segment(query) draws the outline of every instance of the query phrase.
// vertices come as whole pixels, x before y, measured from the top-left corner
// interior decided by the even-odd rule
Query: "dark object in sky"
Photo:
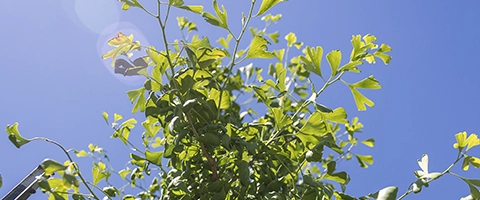
[[[147,67],[148,65],[145,61],[143,57],[139,57],[133,61],[133,64],[124,59],[117,59],[115,63],[115,67],[114,72],[116,74],[121,74],[125,76],[130,76],[141,75],[137,73],[139,72],[138,71]]]
[[[36,189],[39,187],[38,183],[40,180],[42,176],[46,178],[48,178],[49,177],[44,175],[44,169],[40,165],[29,174],[18,184],[1,199],[4,200],[26,200],[32,194],[36,193]]]

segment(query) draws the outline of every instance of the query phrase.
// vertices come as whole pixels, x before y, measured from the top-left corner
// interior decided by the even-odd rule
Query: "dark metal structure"
[[[38,188],[38,183],[44,174],[44,169],[40,165],[36,168],[29,174],[18,184],[3,197],[2,200],[26,200],[31,195],[35,193]]]

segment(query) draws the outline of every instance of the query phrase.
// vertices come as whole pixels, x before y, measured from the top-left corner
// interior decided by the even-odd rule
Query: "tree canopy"
[[[326,98],[324,92],[336,84],[342,84],[349,89],[357,109],[362,112],[376,104],[361,92],[365,89],[374,90],[382,89],[374,75],[362,73],[363,66],[378,63],[390,64],[392,47],[385,43],[379,43],[373,34],[351,36],[351,49],[324,50],[323,46],[310,46],[298,40],[294,32],[283,35],[268,28],[273,23],[280,23],[282,14],[270,15],[269,10],[279,3],[294,3],[280,0],[251,0],[249,10],[242,12],[241,31],[235,34],[229,27],[239,25],[228,21],[227,10],[215,0],[212,1],[213,12],[207,12],[203,5],[188,5],[181,0],[157,1],[157,8],[148,8],[136,0],[120,0],[123,10],[139,9],[157,20],[163,40],[161,46],[142,45],[133,34],[120,32],[107,42],[111,48],[101,58],[110,60],[115,72],[128,76],[143,76],[146,80],[142,87],[126,92],[132,104],[132,113],[143,113],[141,118],[125,118],[119,113],[102,113],[105,123],[112,128],[112,136],[134,151],[129,155],[131,159],[120,171],[110,167],[108,155],[101,146],[90,144],[86,150],[68,150],[53,140],[41,137],[26,139],[19,134],[18,123],[7,126],[6,131],[11,142],[18,148],[34,140],[42,140],[59,146],[69,158],[63,163],[47,158],[42,164],[46,175],[58,174],[50,178],[44,177],[40,184],[41,191],[50,193],[49,199],[209,199],[401,199],[410,194],[419,192],[431,182],[447,174],[454,175],[466,182],[472,193],[463,199],[480,199],[480,180],[466,178],[451,172],[451,168],[461,160],[463,170],[468,170],[470,165],[476,168],[480,167],[480,159],[467,153],[470,149],[480,144],[477,134],[457,133],[455,147],[458,151],[458,157],[444,172],[429,172],[428,167],[428,155],[423,155],[418,163],[421,170],[415,172],[416,179],[402,195],[396,186],[389,186],[377,191],[366,191],[364,196],[354,197],[346,192],[350,178],[348,172],[336,170],[338,162],[344,160],[354,160],[364,169],[373,164],[373,156],[356,153],[355,148],[358,144],[374,148],[375,140],[358,136],[364,126],[358,118],[349,116],[343,107],[332,108],[323,104],[320,97]],[[201,16],[207,23],[224,31],[226,36],[219,38],[201,37],[196,33],[200,31],[193,20],[183,17],[176,17],[178,27],[183,33],[181,38],[167,38],[167,21],[175,18],[169,14],[171,9],[179,9]],[[87,181],[70,153],[80,157],[93,157],[92,180]],[[119,175],[133,190],[108,180],[114,175]],[[140,143],[132,142],[130,133],[135,129],[142,129]],[[265,27],[253,27],[249,24],[252,20],[263,21]],[[355,74],[354,78],[345,78],[344,74]],[[273,49],[274,45],[282,48]]]

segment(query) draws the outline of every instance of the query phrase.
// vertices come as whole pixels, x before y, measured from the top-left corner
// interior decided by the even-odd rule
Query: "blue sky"
[[[349,171],[352,179],[347,190],[350,194],[360,196],[391,185],[400,186],[399,194],[405,192],[409,184],[414,181],[413,171],[419,169],[416,161],[425,153],[430,156],[430,171],[442,171],[454,161],[457,152],[452,146],[455,141],[454,135],[461,131],[476,132],[480,130],[480,106],[477,102],[480,96],[480,83],[476,80],[480,71],[478,62],[480,3],[476,1],[339,1],[302,0],[283,3],[271,10],[272,14],[283,13],[283,19],[269,30],[279,30],[282,37],[290,32],[295,32],[299,40],[311,46],[322,45],[325,51],[340,49],[347,56],[351,49],[350,40],[352,35],[370,33],[377,36],[379,42],[389,44],[393,48],[391,65],[385,66],[380,64],[364,66],[362,75],[345,77],[347,81],[354,82],[372,74],[381,82],[382,90],[364,92],[376,105],[365,112],[358,112],[348,89],[340,84],[334,86],[319,98],[320,102],[331,107],[345,106],[350,119],[357,115],[365,126],[362,138],[375,138],[377,144],[373,149],[362,147],[354,149],[357,153],[374,155],[374,165],[362,170],[355,161],[341,163],[340,168]],[[113,0],[85,0],[49,1],[5,1],[0,8],[1,68],[4,74],[0,79],[1,102],[0,107],[0,126],[20,122],[20,131],[25,137],[44,136],[56,140],[68,148],[85,149],[90,142],[106,148],[119,170],[128,159],[129,150],[118,140],[109,139],[112,132],[100,116],[103,111],[130,116],[131,106],[125,91],[141,87],[142,79],[127,79],[112,74],[108,61],[101,60],[101,54],[106,51],[106,41],[120,31],[133,34],[144,44],[155,45],[160,48],[160,31],[154,19],[137,9],[132,9],[127,12],[120,10],[120,4]],[[0,172],[5,183],[0,190],[1,197],[46,157],[61,161],[66,159],[62,152],[53,145],[41,142],[31,143],[17,150],[4,135],[0,141]],[[445,176],[417,195],[411,195],[406,199],[458,199],[469,194],[468,186],[460,180],[451,176]],[[241,11],[247,11],[248,1],[219,1],[225,4],[235,33],[239,31]],[[202,18],[187,14],[191,20],[198,23],[201,37],[207,35],[214,39],[228,34],[217,27],[206,26]],[[180,38],[175,20],[172,16],[170,23],[169,39]],[[464,174],[458,165],[453,171],[471,178],[480,179],[477,169]],[[85,172],[90,172],[91,160],[85,158],[77,160]],[[257,18],[252,25],[261,28],[263,23]],[[171,16],[186,15],[181,11],[175,10]],[[480,157],[479,150],[474,148],[471,153]],[[45,199],[40,195],[35,195],[30,199]],[[189,1],[196,5],[201,1]]]

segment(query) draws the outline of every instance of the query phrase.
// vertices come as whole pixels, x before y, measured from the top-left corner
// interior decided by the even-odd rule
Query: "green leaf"
[[[472,156],[466,156],[464,159],[463,163],[462,164],[462,169],[466,171],[470,168],[469,167],[470,164],[476,168],[480,168],[480,158],[479,158]]]
[[[372,76],[370,76],[356,83],[352,84],[348,84],[349,87],[354,97],[354,99],[358,109],[358,110],[362,111],[367,109],[366,108],[365,104],[369,106],[369,107],[373,107],[374,105],[373,101],[372,101],[359,92],[356,88],[371,89],[380,89],[381,87],[378,81]]]
[[[102,59],[112,58],[112,60],[111,67],[115,66],[116,60],[116,58],[120,55],[125,55],[129,52],[133,50],[140,50],[141,46],[139,41],[137,41],[133,42],[133,36],[132,34],[128,36],[124,35],[123,33],[119,32],[117,36],[117,37],[111,39],[107,42],[109,46],[115,47],[114,49],[102,55]]]
[[[479,189],[475,187],[475,185],[471,183],[469,179],[460,178],[463,180],[463,181],[467,183],[470,189],[470,194],[473,199],[480,199],[480,193]]]
[[[275,44],[279,42],[278,37],[279,39],[279,33],[277,30],[276,32],[268,34],[267,33],[267,37],[271,39],[271,41],[275,43]]]
[[[0,189],[2,187],[3,183],[3,179],[0,173]]]
[[[130,100],[132,104],[134,104],[132,111],[132,113],[135,113],[139,111],[142,112],[144,112],[146,107],[145,90],[145,88],[143,87],[136,90],[131,90],[127,92],[128,97]]]
[[[212,25],[220,27],[225,28],[225,24],[224,26],[221,21],[213,15],[211,13],[207,12],[202,12],[202,16],[206,21]]]
[[[380,89],[382,88],[378,81],[375,79],[373,75],[370,76],[358,82],[353,84],[348,84],[352,87],[356,88],[371,89]]]
[[[153,152],[146,150],[145,152],[146,160],[153,164],[158,165],[156,166],[161,166],[162,164],[162,159],[163,151]]]
[[[349,85],[349,89],[350,88],[352,93],[354,97],[355,102],[358,110],[361,111],[367,110],[365,105],[370,106],[368,107],[373,107],[374,105],[373,101],[372,101],[366,97],[353,87]]]
[[[230,34],[226,37],[228,38],[224,38],[222,37],[217,40],[217,44],[218,43],[224,47],[224,48],[228,50],[229,48],[229,44],[232,38],[233,38],[231,34]]]
[[[262,3],[261,3],[258,13],[254,16],[259,16],[263,14],[271,8],[277,4],[286,0],[262,0]]]
[[[363,144],[369,147],[374,147],[374,142],[376,141],[372,138],[365,140],[362,141]]]
[[[123,116],[117,113],[114,113],[114,119],[113,123],[115,123],[120,120],[123,119]]]
[[[391,47],[385,44],[382,44],[378,50],[373,54],[374,56],[380,58],[385,64],[389,64],[391,60],[392,59],[390,55],[384,53],[389,52],[393,49]]]
[[[30,142],[30,140],[23,138],[20,134],[18,130],[18,122],[17,122],[12,125],[8,125],[7,124],[6,131],[9,136],[9,140],[18,148]]]
[[[359,61],[350,61],[350,62],[344,65],[338,69],[339,72],[346,71],[353,72],[357,72],[357,73],[361,71],[358,68],[358,66],[363,64],[363,62]]]
[[[106,178],[106,177],[105,173],[101,172],[104,170],[100,169],[100,166],[98,165],[94,165],[94,167],[92,169],[93,184],[96,185],[102,180]],[[99,163],[101,163],[100,161]]]
[[[467,151],[471,148],[475,146],[476,146],[480,145],[480,140],[476,134],[470,134],[468,138],[466,139],[467,147],[466,151]]]
[[[327,127],[325,123],[322,119],[322,114],[319,112],[314,112],[308,119],[301,129],[296,133],[296,137],[298,137],[306,147],[318,144],[320,141],[321,136],[327,134]]]
[[[108,113],[104,112],[103,111],[102,115],[104,119],[108,126],[109,123],[108,122]]]
[[[271,52],[266,51],[268,50],[267,44],[269,44],[269,43],[266,39],[262,37],[257,35],[258,36],[255,36],[250,44],[249,49],[245,58],[273,58],[274,56],[275,55]]]
[[[111,186],[107,186],[109,187],[105,187],[101,190],[105,193],[110,197],[114,197],[116,196],[116,192],[118,191],[115,187]]]
[[[218,5],[216,0],[213,0],[213,7],[216,14],[221,21],[224,28],[227,29],[228,29],[227,14],[227,12],[224,6],[222,4],[222,10],[219,9]]]
[[[193,12],[197,14],[200,14],[203,10],[203,6],[197,5],[190,5],[188,6],[184,5],[184,4],[183,0],[169,0],[169,5],[171,5],[178,8],[189,11]]]
[[[67,166],[65,166],[62,164],[54,160],[50,159],[44,159],[46,160],[42,161],[41,165],[44,170],[46,176],[53,174],[54,172],[61,171],[67,169]]]
[[[337,182],[341,184],[346,184],[348,180],[348,176],[346,172],[340,172],[332,174],[331,175],[327,173],[328,174],[324,174],[323,178],[329,180]]]
[[[132,172],[132,170],[127,168],[128,169],[123,169],[118,172],[118,173],[122,179],[125,179],[128,174]]]
[[[287,40],[287,43],[288,47],[292,47],[293,44],[296,43],[297,39],[296,35],[294,34],[296,33],[291,32],[285,36],[285,40]]]
[[[87,152],[86,152],[83,150],[79,151],[75,151],[76,156],[79,157],[84,157],[88,155]]]
[[[323,50],[321,46],[318,46],[315,48],[307,46],[302,52],[306,55],[304,56],[300,56],[300,58],[305,64],[305,68],[309,71],[314,73],[321,77],[322,77],[321,68],[321,62],[323,54]]]
[[[341,107],[334,109],[332,112],[322,113],[325,118],[326,119],[332,122],[340,123],[344,124],[348,123],[347,116],[347,114],[344,108]]]
[[[214,88],[213,87],[210,91],[208,100],[209,99],[212,99],[215,103],[218,109],[227,109],[230,107],[231,101],[230,97],[231,97],[228,93],[228,91],[225,91],[221,92]],[[220,101],[220,94],[222,95],[221,102]]]
[[[222,4],[222,10],[219,9],[218,4],[216,0],[214,0],[213,3],[214,10],[217,16],[216,18],[213,14],[212,14],[208,12],[202,12],[202,17],[209,23],[215,26],[221,27],[228,30],[227,14],[226,10]]]
[[[241,184],[246,187],[250,184],[250,172],[248,168],[248,164],[246,161],[242,160],[239,160],[235,161],[235,164],[238,168],[238,170],[240,181]]]
[[[341,60],[342,56],[341,52],[338,50],[334,50],[326,55],[326,57],[331,69],[331,76],[332,78],[336,75],[338,71],[337,71],[340,65]]]
[[[355,154],[356,157],[359,163],[362,168],[368,168],[368,165],[372,165],[373,163],[373,157],[369,155],[363,156],[365,155],[361,155]]]

